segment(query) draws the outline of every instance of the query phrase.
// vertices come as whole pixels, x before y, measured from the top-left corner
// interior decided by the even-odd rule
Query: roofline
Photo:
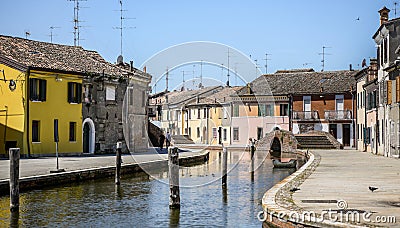
[[[28,66],[25,65],[11,59],[4,56],[5,55],[0,54],[0,63],[2,63],[12,68],[16,69],[20,71],[26,71],[28,70]]]

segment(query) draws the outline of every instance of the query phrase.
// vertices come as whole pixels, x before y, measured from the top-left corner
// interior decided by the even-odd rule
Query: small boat
[[[290,159],[289,161],[285,162],[281,161],[283,160],[273,159],[273,162],[274,168],[296,168],[297,162],[297,160],[295,159]]]

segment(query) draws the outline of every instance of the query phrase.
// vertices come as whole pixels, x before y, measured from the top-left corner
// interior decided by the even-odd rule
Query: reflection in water
[[[178,227],[180,218],[180,209],[170,209],[170,214],[169,227]]]
[[[229,151],[228,162],[228,186],[224,189],[221,185],[221,157],[217,150],[210,154],[210,159],[207,164],[190,167],[181,167],[180,174],[180,182],[182,186],[180,190],[181,204],[180,210],[169,210],[169,194],[168,175],[167,171],[159,171],[146,175],[122,176],[121,185],[116,188],[113,178],[89,181],[84,183],[44,189],[21,194],[20,207],[20,214],[11,216],[9,210],[9,197],[0,197],[0,227],[18,225],[22,227],[31,226],[62,227],[108,227],[112,226],[127,227],[137,226],[146,227],[209,226],[260,227],[262,223],[257,220],[257,213],[262,210],[261,200],[265,191],[294,171],[283,169],[279,170],[274,169],[270,159],[264,159],[266,155],[256,151],[254,173],[249,173],[250,159],[249,153]]]
[[[19,227],[19,211],[15,211],[13,212],[9,212],[11,213],[10,218],[10,227],[12,228],[17,227],[15,228]]]

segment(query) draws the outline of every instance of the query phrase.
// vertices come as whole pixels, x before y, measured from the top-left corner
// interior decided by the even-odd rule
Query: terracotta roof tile
[[[114,76],[121,75],[123,70],[103,59],[98,52],[84,49],[78,46],[70,46],[37,41],[14,37],[8,36],[0,35],[0,57],[6,58],[27,67],[45,68],[51,70],[57,70],[70,72],[103,74],[103,69],[105,74]]]

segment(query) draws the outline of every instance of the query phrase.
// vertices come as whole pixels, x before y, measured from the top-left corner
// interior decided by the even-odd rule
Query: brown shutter
[[[392,81],[388,80],[387,83],[387,104],[390,104],[388,105],[392,104]]]
[[[400,76],[396,77],[396,102],[399,103],[400,101]]]

